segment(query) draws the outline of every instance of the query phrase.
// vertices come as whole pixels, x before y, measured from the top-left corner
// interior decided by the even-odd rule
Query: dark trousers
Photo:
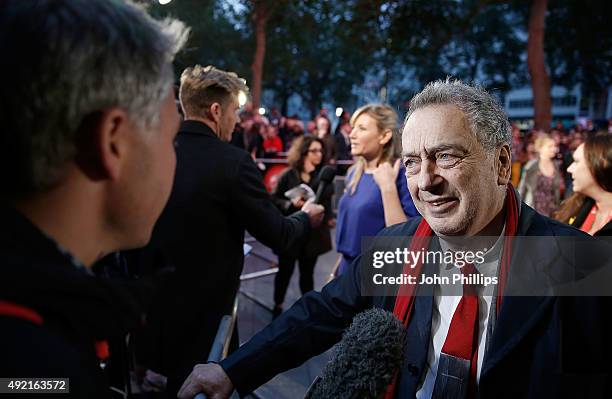
[[[317,260],[317,256],[311,257],[303,255],[297,258],[280,255],[279,258],[279,270],[275,277],[274,292],[274,301],[277,306],[283,303],[295,266],[296,260],[298,261],[300,274],[299,283],[302,295],[314,289],[314,281],[313,277],[314,269]]]

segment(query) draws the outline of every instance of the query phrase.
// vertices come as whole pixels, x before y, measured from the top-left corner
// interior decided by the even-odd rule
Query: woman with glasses
[[[287,158],[289,166],[280,176],[276,187],[273,192],[273,199],[278,208],[286,215],[300,210],[307,200],[303,195],[294,195],[289,197],[284,193],[303,184],[309,186],[315,194],[319,184],[319,174],[323,161],[325,148],[322,140],[314,136],[304,136],[294,140],[289,150]],[[297,260],[300,273],[299,284],[302,295],[314,289],[314,270],[318,256],[332,249],[328,221],[330,216],[332,187],[330,185],[323,195],[321,203],[326,209],[326,217],[318,228],[312,230],[305,244],[295,253],[278,253],[279,263],[279,271],[275,278],[274,300],[275,304],[273,312],[274,318],[282,312],[284,299]]]

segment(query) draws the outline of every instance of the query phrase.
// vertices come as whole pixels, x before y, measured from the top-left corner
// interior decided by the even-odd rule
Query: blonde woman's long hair
[[[380,158],[377,166],[385,162],[389,162],[392,166],[399,157],[400,153],[398,122],[398,116],[394,109],[387,105],[383,104],[368,104],[361,107],[354,112],[350,119],[351,126],[355,126],[355,122],[359,116],[366,114],[375,120],[380,135],[389,130],[392,134],[391,140],[384,144]],[[366,162],[363,156],[357,156],[354,164],[349,170],[347,175],[350,176],[347,186],[347,190],[352,196],[355,192],[358,184],[365,170]]]

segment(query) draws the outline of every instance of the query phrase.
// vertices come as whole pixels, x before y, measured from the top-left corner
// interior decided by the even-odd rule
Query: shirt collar
[[[505,222],[500,234],[491,248],[487,249],[482,256],[484,260],[482,263],[475,263],[474,266],[481,274],[486,275],[495,276],[497,273],[497,269],[503,246],[506,225]],[[444,252],[451,250],[448,244],[443,239],[439,238],[440,249]],[[448,270],[455,266],[451,264],[447,264],[445,268]]]

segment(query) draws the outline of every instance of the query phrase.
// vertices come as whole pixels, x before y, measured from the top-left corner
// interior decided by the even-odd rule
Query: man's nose
[[[418,186],[419,190],[427,191],[431,191],[435,187],[442,181],[441,176],[438,175],[437,167],[436,163],[426,159],[421,162],[419,174],[418,179]]]

